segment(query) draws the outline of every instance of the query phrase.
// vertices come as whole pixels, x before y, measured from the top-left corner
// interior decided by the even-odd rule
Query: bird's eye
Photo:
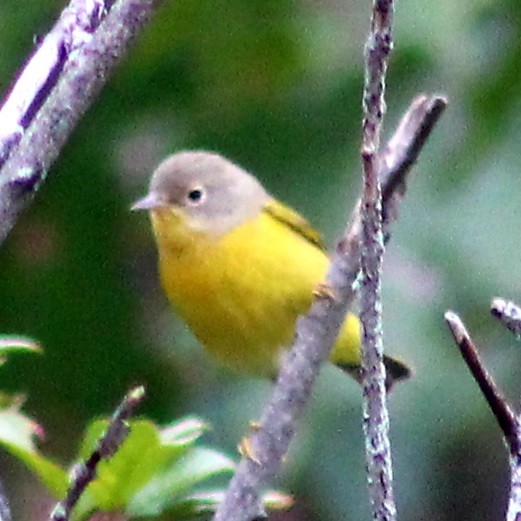
[[[187,199],[192,203],[196,203],[200,202],[203,198],[203,190],[200,188],[194,188],[188,192]]]

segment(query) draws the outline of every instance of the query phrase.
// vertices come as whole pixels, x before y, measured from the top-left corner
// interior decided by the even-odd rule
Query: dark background
[[[370,1],[178,0],[163,7],[74,134],[37,197],[0,250],[0,332],[26,334],[42,342],[44,357],[16,357],[0,370],[0,387],[27,395],[26,411],[46,428],[42,450],[63,463],[74,454],[81,431],[90,417],[108,413],[131,384],[146,383],[148,396],[142,412],[161,423],[192,412],[214,424],[205,441],[232,454],[250,420],[257,418],[271,384],[235,375],[217,367],[173,315],[157,283],[154,244],[145,215],[128,213],[129,205],[146,191],[150,172],[165,155],[184,148],[206,148],[221,152],[255,173],[273,193],[308,216],[332,246],[340,234],[360,188],[359,148],[363,75],[363,48],[369,24]],[[519,401],[521,371],[519,345],[488,313],[489,299],[498,295],[521,300],[520,254],[520,209],[521,9],[521,1],[427,1],[401,0],[397,5],[395,39],[387,86],[387,136],[417,92],[445,92],[451,103],[417,165],[402,213],[386,256],[384,268],[384,324],[388,350],[410,361],[416,373],[412,381],[395,389],[390,401],[397,501],[401,520],[498,519],[503,515],[508,491],[508,461],[498,428],[451,340],[442,315],[449,307],[462,314],[479,345],[486,364],[515,405]],[[279,486],[297,495],[298,507],[284,519],[317,520],[368,519],[359,387],[329,366],[322,375]],[[46,33],[64,5],[60,2],[3,0],[0,6],[0,84],[4,92],[38,36]],[[26,472],[3,455],[0,464],[17,519],[36,518],[40,503]]]

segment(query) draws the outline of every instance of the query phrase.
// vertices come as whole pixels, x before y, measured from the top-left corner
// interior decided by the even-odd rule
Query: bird
[[[304,217],[272,196],[255,177],[233,162],[214,152],[197,150],[178,152],[165,159],[152,174],[148,193],[130,208],[135,211],[141,210],[149,212],[158,252],[159,274],[165,294],[177,313],[199,340],[219,362],[237,371],[274,379],[278,371],[281,358],[292,343],[297,317],[307,312],[317,291],[328,291],[323,282],[330,262],[319,235]],[[359,318],[354,313],[347,313],[328,360],[361,383],[361,326]],[[389,356],[384,356],[387,389],[391,388],[393,382],[408,378],[411,372],[407,364]]]

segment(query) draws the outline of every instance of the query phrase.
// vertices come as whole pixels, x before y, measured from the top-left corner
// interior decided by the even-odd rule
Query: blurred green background
[[[146,191],[150,172],[165,155],[183,148],[206,148],[220,152],[254,172],[274,194],[309,217],[332,246],[340,234],[360,188],[359,150],[364,46],[369,23],[370,1],[178,0],[163,7],[74,134],[35,201],[0,250],[0,332],[26,334],[42,342],[44,357],[16,357],[0,370],[0,388],[27,395],[26,411],[46,428],[42,450],[63,462],[75,452],[79,434],[90,417],[108,413],[132,383],[144,383],[149,393],[142,412],[160,423],[193,412],[214,424],[206,442],[233,454],[250,421],[257,418],[271,384],[235,375],[215,365],[173,315],[158,285],[155,248],[145,215],[129,213],[129,205]],[[462,314],[477,341],[486,364],[515,405],[520,393],[521,355],[513,337],[489,316],[489,300],[495,295],[521,300],[520,256],[521,162],[521,1],[472,0],[424,2],[401,0],[397,6],[394,49],[388,78],[386,131],[388,136],[415,94],[422,91],[446,93],[451,103],[418,162],[384,265],[384,322],[388,351],[410,361],[416,372],[412,382],[397,387],[390,400],[397,500],[401,520],[498,519],[503,516],[508,490],[508,460],[498,428],[451,340],[442,315],[449,307]],[[297,507],[277,520],[368,520],[359,388],[332,367],[324,368],[315,395],[278,485],[297,496]],[[0,82],[4,92],[32,46],[35,35],[45,35],[64,3],[5,0],[0,5]],[[25,471],[2,454],[0,468],[17,519],[43,519],[44,501]]]

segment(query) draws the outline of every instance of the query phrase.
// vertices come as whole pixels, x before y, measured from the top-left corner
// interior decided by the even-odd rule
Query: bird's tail
[[[413,374],[409,366],[400,360],[384,355],[384,363],[386,371],[386,387],[387,391],[391,390],[395,382],[407,379]],[[363,378],[362,369],[360,365],[344,364],[337,364],[340,369],[341,369],[355,379],[358,383],[362,384]]]

